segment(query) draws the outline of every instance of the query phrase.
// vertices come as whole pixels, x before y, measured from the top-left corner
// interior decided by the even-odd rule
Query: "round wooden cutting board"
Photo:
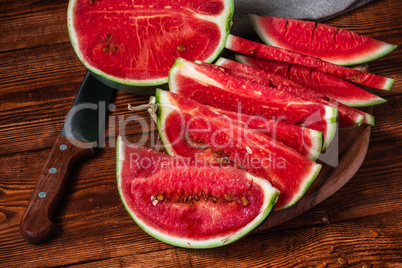
[[[366,125],[362,125],[358,129],[345,131],[339,130],[333,141],[326,151],[324,156],[329,156],[327,163],[331,161],[335,161],[338,155],[338,163],[336,167],[317,161],[323,165],[320,173],[307,192],[296,204],[289,208],[282,211],[274,211],[265,222],[260,226],[258,230],[264,230],[281,224],[294,218],[312,208],[335,193],[351,179],[361,166],[366,155],[370,139],[371,127]]]

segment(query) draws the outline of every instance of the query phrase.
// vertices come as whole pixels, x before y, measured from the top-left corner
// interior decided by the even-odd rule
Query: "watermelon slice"
[[[324,72],[345,80],[359,84],[380,89],[389,90],[391,87],[394,81],[393,79],[373,74],[342,66],[337,65],[309,56],[290,51],[280,48],[262,44],[238,37],[233,35],[229,35],[226,44],[226,48],[242,54],[264,59],[275,60],[304,66]]]
[[[292,149],[268,137],[260,132],[245,128],[224,117],[218,117],[195,102],[187,102],[182,98],[179,104],[166,92],[158,90],[155,99],[158,106],[157,121],[158,128],[162,141],[170,153],[192,158],[197,163],[203,164],[221,162],[226,165],[233,165],[241,168],[255,175],[266,179],[281,192],[276,206],[277,210],[284,209],[296,203],[303,195],[319,173],[321,165],[301,155]]]
[[[350,83],[328,74],[302,66],[277,61],[255,58],[239,55],[235,55],[236,60],[244,64],[276,74],[312,88],[330,97],[335,99],[344,104],[353,107],[360,107],[376,105],[386,102],[386,100]]]
[[[74,50],[83,64],[100,79],[110,85],[120,89],[122,85],[133,86],[147,86],[167,83],[168,72],[177,57],[181,57],[191,60],[198,59],[209,62],[214,60],[223,48],[229,31],[234,7],[233,0],[179,1],[174,0],[158,1],[145,0],[133,1],[126,1],[70,0],[68,10],[68,28],[71,42]]]
[[[337,109],[322,104],[307,102],[288,93],[279,91],[273,88],[269,88],[269,92],[266,92],[266,87],[243,77],[235,76],[225,72],[224,68],[217,66],[213,67],[187,61],[179,58],[170,71],[169,76],[169,85],[170,91],[204,104],[230,111],[259,116],[277,121],[282,121],[288,124],[303,126],[322,132],[324,136],[324,141],[323,150],[327,147],[333,138],[335,134],[337,126]],[[249,93],[254,91],[267,93],[262,98]]]
[[[302,99],[308,101],[320,103],[337,108],[339,113],[339,128],[344,129],[354,129],[360,126],[364,119],[364,115],[360,113],[367,114],[340,103],[335,100],[328,97],[320,92],[314,90],[309,87],[304,86],[281,76],[267,72],[263,70],[227,59],[221,57],[215,64],[230,69],[229,72],[235,72],[235,74],[245,77],[251,80],[264,85],[272,85],[280,90],[281,90],[293,93]]]
[[[267,16],[248,15],[251,21],[255,30],[262,40],[267,44],[314,57],[319,58],[325,61],[340,65],[354,65],[371,61],[381,57],[393,51],[397,46],[393,45],[352,32],[327,25],[310,21],[305,21],[287,18]]]
[[[129,146],[119,137],[117,141],[117,181],[120,197],[128,213],[143,230],[152,236],[164,242],[177,246],[191,248],[212,248],[228,244],[237,240],[256,228],[268,215],[272,210],[278,198],[279,191],[266,180],[252,175],[244,171],[228,167],[219,169],[212,167],[198,167],[191,163],[184,165],[186,159],[166,155],[147,148]]]
[[[276,140],[293,149],[302,155],[307,157],[315,161],[320,154],[323,142],[323,136],[321,132],[276,121],[263,118],[259,116],[252,116],[244,114],[232,112],[197,103],[193,105],[198,107],[211,116],[222,117],[226,116],[235,122],[235,124],[240,125],[245,128],[259,131],[275,140]],[[188,105],[196,101],[186,98],[184,98],[174,93],[162,92],[179,106],[181,102],[185,102]],[[152,109],[148,110],[156,123],[156,118],[154,110]],[[155,97],[151,96],[149,104],[155,104]]]

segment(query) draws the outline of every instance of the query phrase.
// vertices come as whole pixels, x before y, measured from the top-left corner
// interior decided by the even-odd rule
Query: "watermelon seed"
[[[178,45],[180,46],[177,46],[177,49],[181,51],[185,51],[186,49],[186,47],[182,45]]]
[[[180,202],[180,197],[181,196],[177,197],[176,201],[174,202]]]
[[[109,51],[109,47],[103,47],[102,51],[103,49],[103,52],[105,52]]]
[[[159,201],[156,199],[155,198],[152,202],[153,206],[156,206]]]
[[[222,163],[230,163],[230,158],[228,157],[221,157],[216,159],[219,161],[217,162]]]
[[[195,195],[194,198],[196,201],[199,201],[199,199],[198,195]]]
[[[205,201],[207,201],[207,197],[205,193],[203,192],[202,191],[202,196]]]
[[[189,201],[193,200],[192,199],[192,196],[191,195],[186,199]]]
[[[95,0],[89,0],[90,5],[91,4],[94,4],[95,2]]]
[[[247,198],[246,197],[242,197],[242,202],[244,206],[248,206],[249,202]]]
[[[225,194],[224,196],[227,201],[229,202],[233,201],[233,200],[229,195]]]
[[[157,195],[156,199],[159,201],[163,201],[164,200],[164,196],[162,194],[158,194],[160,195]]]
[[[210,197],[210,200],[214,202],[215,204],[218,200],[216,198],[212,197]]]
[[[186,203],[187,199],[187,197],[185,197],[183,201],[183,203]]]
[[[109,34],[106,36],[106,40],[109,40],[111,38],[111,34]]]
[[[116,52],[117,51],[117,47],[114,47],[113,50],[113,52]]]

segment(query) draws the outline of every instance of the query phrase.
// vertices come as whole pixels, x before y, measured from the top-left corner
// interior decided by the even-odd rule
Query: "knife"
[[[54,231],[55,225],[53,221],[54,213],[68,185],[69,175],[75,164],[95,155],[94,147],[98,147],[98,142],[100,135],[104,133],[104,129],[106,117],[106,111],[110,102],[114,90],[96,79],[93,75],[87,72],[74,101],[72,107],[67,116],[64,125],[53,146],[49,156],[43,168],[35,189],[21,220],[20,229],[22,236],[27,242],[35,244],[44,242],[50,238]]]

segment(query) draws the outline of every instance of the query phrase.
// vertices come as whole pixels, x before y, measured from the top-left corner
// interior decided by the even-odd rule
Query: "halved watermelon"
[[[174,157],[141,147],[136,147],[125,144],[119,136],[117,143],[116,161],[117,167],[117,181],[120,197],[127,211],[134,220],[145,232],[162,241],[177,246],[191,248],[212,248],[228,244],[237,240],[251,231],[261,223],[273,209],[278,197],[279,191],[267,181],[252,175],[244,171],[232,168],[198,167],[188,161],[188,165],[181,165],[184,158]]]
[[[312,102],[321,103],[338,109],[339,117],[339,128],[344,129],[354,129],[360,126],[364,120],[364,116],[357,110],[340,103],[337,101],[309,87],[300,84],[281,76],[250,66],[227,59],[221,57],[215,64],[222,67],[229,68],[228,72],[234,73],[237,75],[245,77],[251,80],[264,85],[272,85],[280,90],[290,92],[304,100]]]
[[[266,119],[260,116],[252,116],[245,114],[232,112],[197,103],[196,106],[203,110],[203,112],[216,117],[228,117],[236,124],[248,129],[257,130],[271,138],[280,142],[296,151],[302,155],[307,157],[315,161],[318,157],[321,151],[323,143],[323,136],[321,132],[306,128],[287,124],[282,122]],[[178,105],[182,102],[184,102],[188,105],[196,101],[186,98],[184,98],[172,92],[162,93],[166,95]],[[148,110],[155,122],[157,121],[154,110]],[[149,104],[155,104],[155,97],[151,96]]]
[[[74,49],[79,58],[86,67],[100,79],[110,85],[119,88],[123,85],[134,86],[146,86],[167,83],[168,72],[177,57],[181,57],[191,60],[200,59],[208,62],[213,61],[224,47],[227,35],[229,33],[234,6],[233,0],[179,1],[174,0],[158,1],[145,0],[133,1],[126,1],[71,0],[68,9],[68,28],[71,42]]]
[[[290,51],[280,48],[255,42],[232,35],[229,35],[225,47],[231,50],[242,54],[264,59],[275,60],[304,66],[324,72],[345,80],[359,84],[380,89],[389,90],[391,87],[394,81],[393,79],[373,74],[342,66],[337,65],[309,56]]]
[[[331,26],[311,21],[306,21],[287,18],[267,16],[248,15],[255,30],[262,40],[267,44],[314,57],[339,65],[354,65],[371,61],[381,57],[393,51],[397,46],[393,45],[349,31]]]
[[[259,116],[277,121],[281,121],[290,124],[302,126],[322,132],[324,136],[324,141],[323,150],[327,147],[333,138],[335,134],[337,126],[337,109],[321,104],[308,102],[300,99],[289,93],[279,91],[273,88],[266,90],[266,87],[243,77],[235,76],[225,72],[224,68],[212,65],[208,66],[202,64],[190,62],[179,58],[169,73],[169,85],[170,91],[204,104],[230,111]],[[256,97],[253,91],[259,92],[260,96]]]
[[[197,163],[204,164],[221,162],[225,165],[233,165],[241,168],[257,176],[267,179],[276,188],[280,191],[279,199],[276,205],[276,209],[284,209],[296,203],[303,195],[319,173],[321,165],[301,155],[292,149],[280,143],[257,131],[245,128],[226,117],[218,117],[213,113],[196,102],[181,98],[179,102],[165,91],[158,90],[154,100],[158,106],[157,117],[158,130],[165,146],[170,153],[192,158]]]
[[[346,105],[353,107],[362,107],[380,104],[386,102],[386,100],[348,82],[328,74],[307,67],[271,60],[256,58],[240,55],[235,55],[236,60],[244,64],[276,74],[312,88],[323,93],[329,97],[333,98]]]

